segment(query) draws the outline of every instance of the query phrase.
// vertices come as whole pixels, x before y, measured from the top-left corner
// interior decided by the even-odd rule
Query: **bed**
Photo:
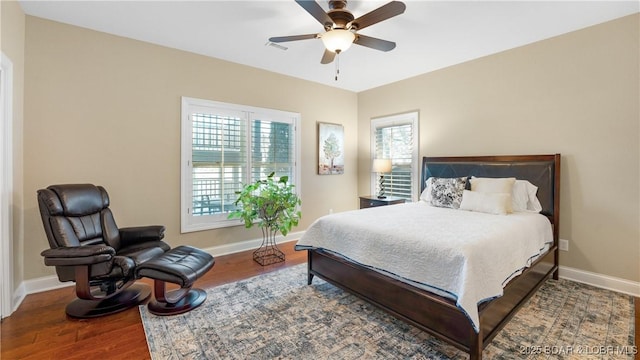
[[[420,193],[424,190],[428,178],[458,178],[462,177],[501,178],[513,177],[528,181],[537,187],[537,196],[543,217],[550,223],[550,239],[544,248],[520,271],[508,280],[501,290],[501,296],[482,301],[469,312],[447,292],[437,287],[422,286],[421,282],[410,281],[402,276],[394,276],[396,272],[366,265],[334,251],[330,251],[320,246],[309,246],[300,241],[295,249],[308,251],[308,284],[317,276],[350,292],[427,332],[469,353],[471,359],[481,359],[483,350],[516,312],[549,277],[558,278],[558,249],[560,176],[560,154],[547,155],[485,156],[463,157],[423,157]],[[361,228],[362,239],[366,241],[374,237],[370,229]],[[399,212],[402,205],[390,205],[387,211]],[[355,216],[354,212],[365,212],[373,209],[352,211],[350,216]],[[377,209],[378,214],[386,209]],[[353,229],[349,235],[353,240]]]

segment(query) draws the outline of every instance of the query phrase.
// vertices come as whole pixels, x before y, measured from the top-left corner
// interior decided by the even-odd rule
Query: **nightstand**
[[[360,209],[372,207],[382,206],[405,203],[405,199],[396,197],[388,197],[384,199],[379,199],[375,196],[360,196]]]

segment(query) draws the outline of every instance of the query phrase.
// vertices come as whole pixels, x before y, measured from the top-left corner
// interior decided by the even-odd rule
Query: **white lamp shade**
[[[372,172],[381,173],[386,173],[391,172],[392,168],[392,163],[390,159],[374,159],[372,168]]]
[[[346,51],[350,47],[353,42],[355,38],[355,34],[348,30],[340,29],[333,29],[335,30],[330,30],[322,34],[321,39],[326,49],[332,52],[336,53]]]

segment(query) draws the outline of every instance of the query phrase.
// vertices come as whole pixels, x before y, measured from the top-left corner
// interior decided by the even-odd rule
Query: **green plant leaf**
[[[298,225],[301,214],[298,208],[301,204],[301,200],[296,193],[294,185],[288,183],[288,176],[281,176],[278,181],[274,181],[275,172],[271,172],[266,179],[261,179],[252,184],[245,184],[241,190],[235,192],[238,196],[234,204],[238,208],[228,214],[229,219],[237,218],[241,219],[246,227],[249,228],[256,224],[260,227],[265,227],[275,232],[279,231],[284,235],[288,234],[293,227]]]

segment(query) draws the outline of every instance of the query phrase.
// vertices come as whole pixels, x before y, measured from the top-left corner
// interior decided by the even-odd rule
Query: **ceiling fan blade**
[[[389,41],[367,36],[359,34],[357,34],[353,44],[355,44],[371,48],[382,51],[390,51],[396,47],[396,43]]]
[[[334,59],[336,55],[336,53],[330,51],[325,49],[323,56],[321,60],[321,64],[328,64],[334,61]]]
[[[406,5],[399,1],[393,1],[370,12],[365,14],[354,20],[349,25],[355,26],[358,31],[364,28],[398,15],[402,14],[406,10]]]
[[[333,20],[329,16],[316,1],[310,0],[295,0],[296,4],[297,3],[303,8],[311,15],[321,24],[326,28],[333,26]]]
[[[301,40],[314,39],[318,37],[317,34],[307,34],[303,35],[287,36],[277,37],[273,37],[269,38],[269,41],[272,42],[277,43],[281,42],[296,41]]]

